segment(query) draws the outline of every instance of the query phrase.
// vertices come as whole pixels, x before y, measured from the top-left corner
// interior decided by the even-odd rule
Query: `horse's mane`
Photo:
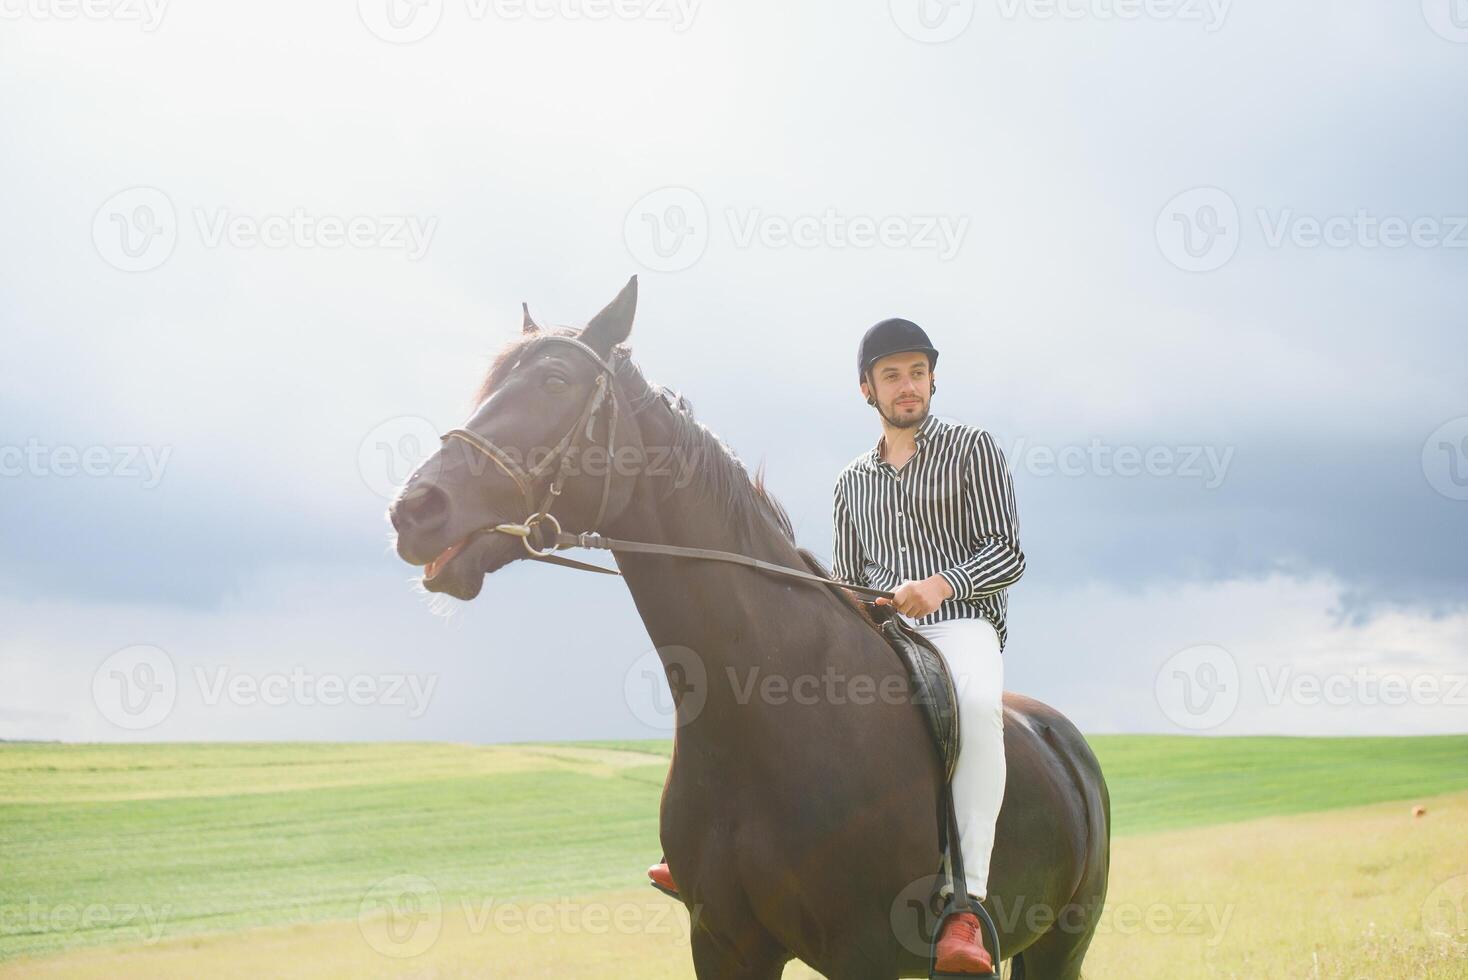
[[[784,506],[766,489],[763,463],[752,478],[738,456],[719,436],[694,417],[692,404],[680,393],[674,393],[664,386],[649,383],[624,346],[614,347],[609,358],[635,413],[654,400],[663,399],[672,410],[674,438],[670,456],[681,466],[691,462],[689,487],[711,499],[720,509],[732,515],[747,535],[761,529],[772,530],[793,546],[804,563],[814,573],[829,579],[831,573],[811,551],[796,544],[792,523]],[[517,336],[496,354],[475,395],[475,406],[483,403],[510,372],[528,346],[544,336],[576,337],[580,331],[569,328],[543,328]],[[875,628],[872,615],[843,589],[830,587],[842,601]],[[667,493],[677,488],[670,484]]]

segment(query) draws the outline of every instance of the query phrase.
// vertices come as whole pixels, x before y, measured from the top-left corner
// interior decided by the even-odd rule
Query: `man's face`
[[[921,352],[900,352],[882,358],[874,363],[861,387],[864,397],[876,399],[876,407],[886,421],[895,427],[902,428],[920,425],[928,415],[934,376],[929,367],[928,356]]]

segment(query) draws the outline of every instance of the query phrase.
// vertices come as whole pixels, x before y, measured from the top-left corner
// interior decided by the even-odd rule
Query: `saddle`
[[[947,664],[936,647],[889,606],[873,604],[870,608],[882,633],[908,670],[914,699],[921,706],[944,772],[945,782],[951,782],[959,753],[960,722],[955,688]]]
[[[972,902],[968,894],[961,849],[952,845],[958,838],[958,826],[951,790],[951,783],[959,753],[960,722],[956,692],[947,664],[937,648],[889,606],[872,604],[868,607],[880,630],[908,670],[914,699],[921,707],[944,772],[944,782],[937,814],[940,861],[937,878],[940,888],[933,898],[941,906],[930,949],[930,979],[949,976],[936,972],[938,938],[947,919],[961,912],[971,911],[977,915],[995,964],[1002,960],[998,932],[988,911],[982,904]],[[972,979],[996,980],[995,974]]]

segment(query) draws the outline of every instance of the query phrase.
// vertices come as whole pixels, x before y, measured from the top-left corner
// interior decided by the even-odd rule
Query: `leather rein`
[[[482,528],[481,532],[502,533],[520,537],[530,559],[610,575],[621,575],[620,571],[555,555],[557,551],[578,547],[719,561],[743,565],[786,577],[828,586],[834,585],[868,596],[892,598],[894,593],[847,583],[736,553],[716,550],[607,538],[594,531],[567,533],[548,508],[563,490],[566,466],[583,433],[589,443],[594,437],[595,423],[604,404],[611,403],[606,438],[607,467],[594,526],[603,520],[610,494],[615,432],[619,409],[615,383],[616,368],[585,343],[572,337],[549,335],[539,342],[568,344],[591,358],[600,370],[594,388],[578,418],[544,460],[527,470],[494,442],[466,427],[452,429],[440,436],[443,443],[456,438],[486,456],[514,481],[524,498],[529,516],[522,523],[503,523]],[[535,484],[554,467],[555,474],[538,504],[534,492]],[[549,544],[539,548],[531,541],[533,535],[549,533]]]

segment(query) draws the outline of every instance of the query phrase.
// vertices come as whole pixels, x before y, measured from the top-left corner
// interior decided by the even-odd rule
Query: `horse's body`
[[[661,807],[661,839],[682,899],[694,914],[692,948],[698,980],[770,980],[795,956],[835,980],[887,980],[928,974],[924,945],[934,922],[923,906],[938,867],[937,809],[941,779],[939,761],[899,659],[853,601],[832,589],[722,563],[619,552],[616,558],[678,700],[678,729]],[[1098,764],[1077,729],[1058,712],[1026,697],[1005,695],[1008,777],[989,880],[989,902],[1006,956],[1018,954],[1031,980],[1074,980],[1097,923],[1107,885],[1110,804]],[[815,562],[797,548],[782,510],[681,406],[663,402],[628,361],[615,368],[618,396],[639,407],[622,415],[620,442],[704,455],[685,487],[646,473],[626,478],[601,529],[610,537],[733,551],[796,568]],[[462,460],[445,449],[412,480],[393,510],[402,556],[419,565],[461,537],[427,587],[469,599],[477,593],[484,574],[520,555],[520,542],[473,532],[504,518],[508,503],[475,514]],[[528,380],[497,412],[489,399],[472,422],[503,441],[519,431],[561,432]],[[624,293],[579,336],[603,358],[625,338],[632,322]],[[589,520],[596,488],[585,478],[555,504],[564,524]]]
[[[870,692],[906,690],[906,672],[884,639],[851,604],[822,587],[786,582],[737,567],[643,555],[618,555],[618,561],[650,636],[661,652],[675,693],[690,683],[687,651],[694,651],[703,669],[705,692],[689,691],[683,702],[699,706],[680,721],[661,808],[661,839],[682,899],[697,914],[693,945],[698,978],[778,978],[787,959],[798,957],[828,977],[855,980],[927,975],[928,961],[900,939],[892,918],[927,914],[901,905],[938,867],[937,808],[942,777],[939,762],[918,706]],[[1021,952],[1030,977],[1057,980],[1075,977],[1100,911],[1108,872],[1109,804],[1099,766],[1071,722],[1038,701],[1006,694],[1005,739],[1009,774],[990,877],[991,908],[1006,954]],[[755,534],[742,534],[706,498],[674,493],[665,504],[636,499],[608,533],[612,536],[735,551],[798,568],[804,559],[774,522],[751,522]],[[818,679],[820,695],[795,699],[801,677]],[[645,441],[668,446],[672,433],[651,433]],[[1074,904],[1064,928],[1052,927],[1058,913]],[[769,676],[787,682],[762,688]]]

